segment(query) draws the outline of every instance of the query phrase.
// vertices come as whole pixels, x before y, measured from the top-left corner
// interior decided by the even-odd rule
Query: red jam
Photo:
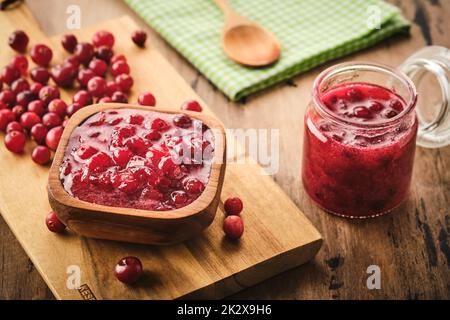
[[[119,109],[97,113],[89,118],[72,132],[60,170],[60,178],[66,191],[73,196],[81,200],[102,205],[157,211],[170,210],[187,206],[200,196],[209,180],[213,155],[214,141],[213,133],[200,121],[181,114],[168,114],[150,111],[131,109]]]
[[[312,199],[321,207],[329,212],[348,217],[363,217],[376,216],[387,212],[398,206],[408,193],[412,174],[417,128],[417,121],[414,114],[405,114],[407,106],[401,97],[387,88],[364,83],[351,83],[337,86],[323,93],[319,98],[323,104],[334,117],[322,116],[313,108],[309,108],[305,116],[305,128],[302,175],[304,187]],[[387,123],[392,125],[388,127],[382,125]]]

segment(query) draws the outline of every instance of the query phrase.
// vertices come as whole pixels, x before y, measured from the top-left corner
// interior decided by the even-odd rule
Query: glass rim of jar
[[[397,125],[399,120],[414,111],[417,101],[417,90],[412,80],[401,71],[386,65],[377,63],[356,61],[352,62],[346,62],[337,64],[330,67],[321,72],[316,78],[313,85],[312,98],[316,108],[321,114],[326,116],[336,123],[349,125],[360,128],[384,128]],[[324,81],[337,74],[352,70],[359,71],[364,71],[381,72],[393,77],[400,81],[407,89],[410,95],[409,101],[405,101],[407,107],[404,110],[394,117],[385,121],[372,123],[359,122],[346,119],[339,116],[328,108],[322,101],[320,98],[320,93],[321,85]]]

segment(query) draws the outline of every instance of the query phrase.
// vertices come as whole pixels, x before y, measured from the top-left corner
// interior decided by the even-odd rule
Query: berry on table
[[[155,106],[156,104],[156,100],[154,96],[154,95],[149,92],[142,92],[144,93],[140,93],[138,97],[138,102],[140,105],[151,106]]]
[[[35,100],[31,102],[30,102],[27,107],[27,111],[33,112],[37,114],[38,116],[42,117],[45,113],[46,112],[45,103],[41,100]]]
[[[115,267],[115,271],[114,272],[117,279],[123,283],[128,284],[132,284],[137,282],[143,273],[143,269],[141,261],[137,257],[129,256],[120,259]]]
[[[121,103],[128,103],[128,99],[126,95],[123,92],[119,91],[115,91],[111,96],[111,98],[112,102]]]
[[[74,55],[75,55],[81,64],[87,65],[92,59],[95,53],[94,51],[94,47],[90,43],[86,42],[82,42],[77,44],[75,48]]]
[[[29,38],[25,32],[21,30],[17,30],[12,33],[11,34],[8,39],[8,43],[13,50],[24,53],[29,42]]]
[[[57,114],[53,112],[47,112],[42,118],[42,124],[44,124],[49,129],[62,125],[62,121],[61,117]]]
[[[38,164],[41,165],[45,165],[50,161],[51,157],[51,152],[49,148],[45,146],[37,146],[33,149],[31,157],[33,161]]]
[[[92,42],[95,47],[99,47],[104,46],[111,48],[113,47],[115,40],[115,39],[112,33],[108,31],[104,30],[99,30],[101,31],[98,31],[93,35]]]
[[[5,135],[4,143],[7,149],[12,152],[18,154],[23,152],[26,142],[26,138],[25,134],[21,131],[13,131]]]
[[[47,134],[46,139],[46,144],[51,150],[55,151],[57,148],[64,130],[64,127],[62,126],[58,126],[51,129],[50,130]]]
[[[97,58],[102,60],[109,64],[114,53],[112,49],[110,47],[104,46],[102,46],[96,49],[95,55]]]
[[[67,110],[67,105],[63,100],[59,99],[53,99],[48,105],[48,110],[49,112],[53,112],[57,114],[62,118],[64,118],[66,114]]]
[[[239,215],[243,209],[243,203],[241,199],[237,197],[231,197],[227,199],[224,204],[224,208],[226,212],[227,215]]]
[[[15,121],[13,121],[9,123],[6,128],[6,133],[9,133],[13,131],[19,131],[23,132],[23,129],[19,122]]]
[[[31,58],[36,64],[44,67],[48,66],[53,56],[53,52],[52,51],[49,47],[44,44],[36,44],[31,48],[30,53]]]
[[[112,65],[111,69],[111,73],[113,77],[116,77],[121,74],[129,74],[130,72],[130,68],[127,62],[125,61],[118,61],[113,64]]]
[[[5,131],[8,124],[16,120],[16,115],[12,110],[8,109],[3,109],[1,110],[0,111],[0,129],[1,131]]]
[[[191,111],[202,112],[203,109],[202,108],[200,104],[195,100],[189,100],[185,102],[181,105],[181,110],[186,110]]]
[[[89,69],[83,69],[79,70],[77,78],[78,81],[82,87],[86,87],[90,79],[91,79],[96,76],[96,74],[93,70]]]
[[[10,85],[16,80],[19,79],[21,74],[19,70],[15,67],[11,65],[6,65],[8,66],[3,67],[1,71],[0,72],[0,78],[2,81],[2,82],[7,84]]]
[[[41,123],[41,118],[34,112],[28,111],[24,113],[23,113],[20,118],[20,123],[22,127],[26,129],[31,130],[33,126],[39,123]]]
[[[66,228],[66,227],[59,219],[55,213],[55,212],[51,211],[47,216],[45,221],[46,223],[46,225],[49,231],[56,233],[63,233]]]
[[[144,47],[146,42],[147,36],[146,32],[142,30],[137,30],[132,33],[132,40],[136,45],[140,47]]]
[[[89,69],[90,69],[98,76],[104,76],[106,72],[108,67],[107,63],[103,60],[99,59],[93,59],[89,64]]]
[[[23,77],[24,76],[25,76],[27,72],[28,68],[28,59],[23,55],[18,55],[14,57],[13,57],[10,63],[10,65],[19,70]]]
[[[106,84],[106,80],[101,77],[97,76],[89,80],[87,87],[88,91],[92,96],[97,97],[102,97],[106,92],[107,88]]]
[[[75,35],[71,34],[66,34],[62,36],[61,43],[63,47],[67,52],[72,53],[74,52],[75,48],[78,43],[78,41]]]
[[[48,81],[50,77],[50,73],[49,72],[46,68],[42,67],[36,67],[32,69],[31,68],[30,75],[31,79],[36,82],[43,84],[43,85],[47,84]]]
[[[60,97],[60,92],[58,89],[58,88],[51,86],[44,86],[39,92],[39,99],[42,100],[47,106],[52,100],[56,99],[59,99]]]
[[[115,78],[115,81],[116,83],[119,87],[122,92],[129,92],[134,83],[133,79],[130,75],[126,74],[121,74]]]
[[[36,143],[40,145],[44,145],[46,141],[46,138],[48,131],[47,127],[41,123],[38,123],[33,126],[30,131],[30,134],[32,138]]]
[[[242,235],[244,231],[244,226],[243,221],[241,217],[236,215],[230,215],[225,218],[224,221],[223,225],[223,229],[227,237],[233,240],[235,240],[239,239]]]
[[[84,90],[80,90],[73,96],[72,101],[74,103],[78,104],[82,106],[86,106],[91,104],[93,103],[93,99],[91,94],[88,91]]]

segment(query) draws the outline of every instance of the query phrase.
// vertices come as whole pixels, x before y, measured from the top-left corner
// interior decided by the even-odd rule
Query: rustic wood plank
[[[256,286],[245,290],[233,297],[240,298],[306,299],[311,298],[329,299],[360,298],[450,298],[450,221],[449,214],[450,194],[449,147],[437,150],[417,149],[412,195],[406,204],[393,215],[367,222],[351,222],[326,215],[311,204],[302,190],[299,170],[301,155],[301,119],[305,105],[309,99],[311,84],[314,78],[325,66],[319,67],[307,74],[296,77],[288,84],[281,85],[252,97],[244,104],[232,104],[162,39],[150,29],[120,1],[111,2],[106,0],[92,1],[77,1],[83,9],[83,25],[95,24],[99,18],[95,11],[96,6],[102,7],[102,19],[109,19],[125,13],[131,15],[144,28],[149,31],[150,40],[209,105],[228,127],[281,127],[281,159],[284,164],[274,179],[308,216],[324,235],[325,245],[315,260],[303,266],[279,275]],[[423,16],[433,43],[450,47],[449,26],[450,2],[445,0],[392,0],[391,2],[401,7],[408,19],[414,21],[411,39],[395,38],[375,47],[341,60],[365,59],[397,65],[412,52],[424,46],[426,42],[417,20]],[[1,247],[2,254],[17,262],[19,269],[3,269],[2,278],[17,282],[19,287],[24,288],[21,295],[13,288],[4,291],[10,297],[23,297],[23,291],[42,291],[43,282],[27,282],[26,262],[25,253],[11,249],[9,245]],[[70,1],[46,0],[45,5],[30,2],[45,32],[49,34],[56,34],[64,31],[63,22],[56,19],[47,19],[46,8],[50,4],[61,17]],[[365,286],[366,269],[369,264],[378,264],[382,271],[382,290],[368,291]],[[5,230],[7,226],[0,224],[0,230]]]

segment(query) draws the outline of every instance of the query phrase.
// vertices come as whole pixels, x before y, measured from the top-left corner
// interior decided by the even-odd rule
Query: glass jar
[[[331,213],[345,217],[358,218],[374,217],[387,213],[400,204],[408,194],[412,173],[418,125],[415,109],[417,96],[414,84],[404,73],[383,65],[364,63],[344,63],[332,67],[321,73],[315,81],[313,89],[313,98],[306,111],[303,156],[302,180],[307,193],[320,207]]]

